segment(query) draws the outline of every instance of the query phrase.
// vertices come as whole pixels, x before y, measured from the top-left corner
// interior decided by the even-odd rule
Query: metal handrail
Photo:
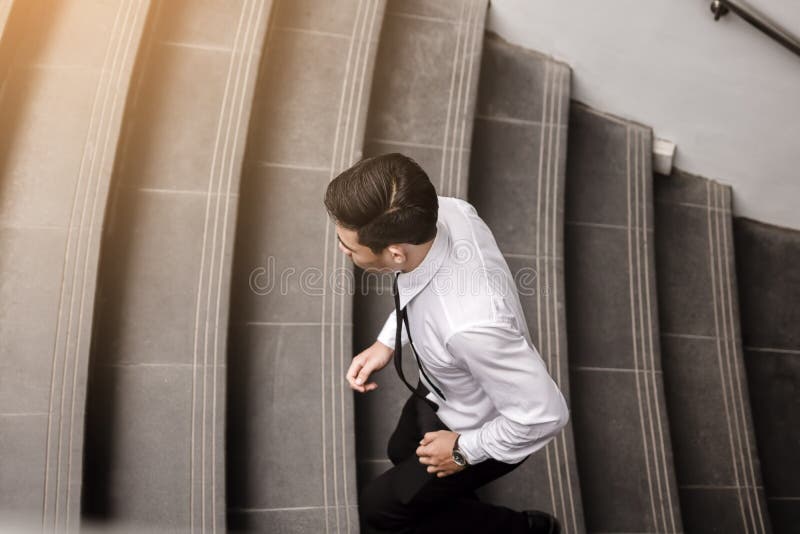
[[[722,16],[726,15],[729,11],[734,13],[800,57],[800,39],[752,7],[742,2],[736,2],[729,0],[712,0],[710,8],[711,12],[716,16],[714,18],[717,22]]]

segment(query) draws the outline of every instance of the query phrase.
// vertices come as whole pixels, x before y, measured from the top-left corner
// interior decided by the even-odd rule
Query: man
[[[438,196],[426,173],[414,160],[396,152],[362,160],[336,177],[326,189],[325,207],[334,221],[341,251],[365,271],[393,273],[395,306],[374,344],[354,357],[346,376],[351,388],[364,394],[377,388],[377,383],[368,381],[372,373],[385,367],[406,342],[420,370],[420,382],[409,397],[387,448],[393,466],[360,491],[361,515],[368,527],[380,532],[490,533],[561,532],[557,520],[544,512],[529,511],[519,512],[479,501],[474,490],[514,469],[536,451],[542,449],[567,423],[570,410],[530,339],[514,279],[490,231],[470,203],[459,199]],[[398,360],[394,364],[405,382]]]

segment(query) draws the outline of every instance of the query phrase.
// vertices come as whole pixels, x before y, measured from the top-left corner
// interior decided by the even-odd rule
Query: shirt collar
[[[437,219],[437,232],[432,245],[420,264],[409,272],[398,272],[398,291],[400,298],[400,307],[403,308],[412,299],[428,284],[444,262],[450,248],[450,234],[446,227],[441,221]]]

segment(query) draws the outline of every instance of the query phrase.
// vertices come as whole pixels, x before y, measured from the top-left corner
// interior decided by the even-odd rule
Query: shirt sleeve
[[[393,309],[381,330],[377,338],[378,341],[394,350],[395,346],[396,328],[396,311]],[[401,343],[404,345],[408,343],[408,336],[404,324],[401,333]]]
[[[462,432],[458,443],[470,465],[492,458],[509,463],[516,463],[528,455],[544,447],[569,421],[569,411],[565,398],[548,372],[540,355],[513,324],[509,322],[475,325],[453,334],[446,343],[449,351],[459,364],[468,370],[490,398],[500,415],[478,428]]]

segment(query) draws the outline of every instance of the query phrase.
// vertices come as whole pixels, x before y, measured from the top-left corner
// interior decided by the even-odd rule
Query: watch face
[[[454,461],[457,465],[462,466],[466,465],[466,460],[462,453],[458,450],[454,450],[453,453],[453,457]]]

